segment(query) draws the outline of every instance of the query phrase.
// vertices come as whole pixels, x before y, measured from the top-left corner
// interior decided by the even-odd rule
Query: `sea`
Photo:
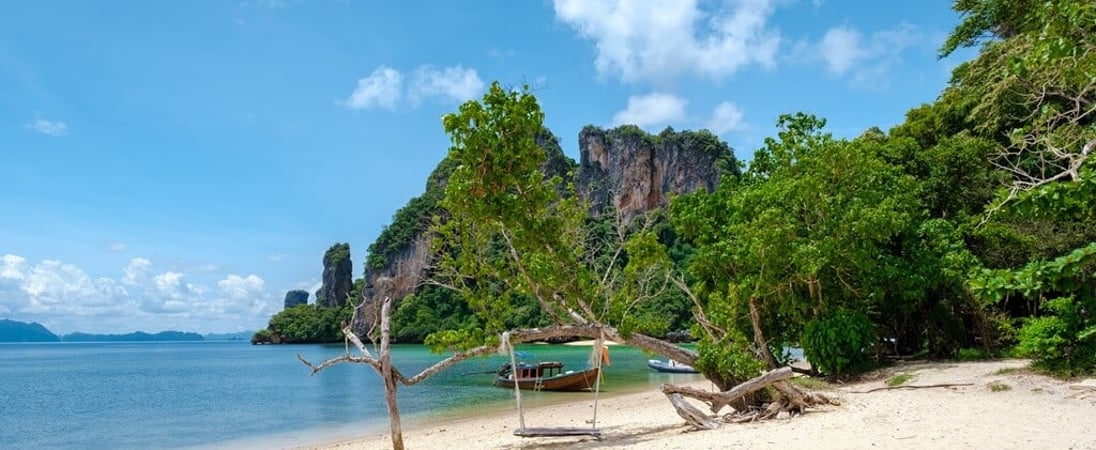
[[[207,341],[203,342],[25,343],[0,344],[0,449],[253,449],[292,448],[386,432],[388,420],[382,381],[369,365],[340,363],[314,375],[297,358],[297,354],[315,363],[345,354],[345,345],[253,345],[239,341]],[[514,410],[513,391],[492,386],[493,373],[510,356],[494,355],[463,361],[414,386],[399,386],[398,401],[404,423],[458,418],[470,415]],[[699,375],[657,373],[646,367],[646,360],[654,357],[632,347],[612,346],[601,392],[606,395],[652,389],[661,383],[697,380]],[[560,360],[569,369],[586,368],[591,355],[591,346],[533,345],[516,346],[522,361]],[[418,345],[395,345],[392,352],[394,364],[408,377],[444,358]],[[523,407],[593,398],[592,393],[523,392]]]

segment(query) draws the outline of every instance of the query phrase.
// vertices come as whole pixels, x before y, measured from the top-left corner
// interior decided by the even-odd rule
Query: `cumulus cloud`
[[[368,76],[358,80],[357,86],[346,101],[346,105],[353,109],[364,109],[378,107],[390,109],[395,107],[397,102],[400,98],[403,80],[403,75],[397,70],[384,66],[380,66]]]
[[[930,44],[923,34],[913,26],[905,24],[892,29],[877,31],[867,35],[855,28],[847,26],[829,28],[817,43],[799,43],[794,53],[798,60],[821,62],[829,73],[835,76],[848,78],[852,84],[864,87],[881,87],[886,85],[889,74],[895,66],[901,63],[903,53],[913,47]]]
[[[36,114],[35,120],[25,125],[27,128],[45,135],[56,137],[66,135],[68,131],[68,127],[66,123],[62,121],[53,121],[42,118],[41,116]]]
[[[16,255],[6,254],[0,260],[0,282],[7,281],[12,281],[12,282],[24,279],[23,273],[25,270],[25,258]]]
[[[581,36],[594,42],[597,53],[595,65],[601,76],[619,76],[624,82],[667,81],[681,74],[692,73],[715,78],[728,76],[747,66],[774,67],[781,38],[778,31],[769,27],[768,22],[778,0],[736,0],[704,9],[697,0],[602,1],[572,0],[554,0],[556,18],[575,29]]]
[[[447,67],[439,70],[431,66],[422,66],[416,69],[413,82],[409,89],[409,95],[413,100],[418,101],[427,98],[436,98],[461,102],[476,97],[483,91],[484,83],[474,69],[464,69],[461,65]]]
[[[742,129],[746,126],[743,121],[744,117],[743,111],[736,105],[730,102],[722,102],[714,108],[713,114],[711,118],[704,127],[718,135],[731,131],[737,131]]]
[[[217,284],[223,294],[230,298],[237,299],[246,299],[254,297],[262,293],[264,286],[264,280],[256,275],[249,275],[244,277],[234,274],[228,274],[224,279],[220,280]]]
[[[616,113],[613,117],[613,125],[633,124],[643,128],[655,125],[663,125],[682,120],[685,116],[686,100],[669,94],[657,92],[641,96],[631,96],[625,109]]]
[[[859,60],[869,56],[869,52],[862,45],[860,31],[844,26],[829,29],[817,46],[819,53],[826,64],[828,72],[838,75],[844,74]]]
[[[405,97],[413,107],[426,100],[449,101],[464,101],[477,97],[483,90],[485,84],[474,69],[467,69],[459,65],[439,69],[429,65],[423,65],[414,70],[406,87],[404,82],[405,76],[398,70],[381,65],[367,77],[359,79],[357,87],[343,104],[357,110],[376,108],[395,109]]]
[[[123,269],[123,276],[121,279],[122,283],[129,285],[135,285],[142,282],[148,278],[148,273],[151,263],[149,260],[142,258],[133,258]]]
[[[104,332],[126,332],[135,330],[156,331],[170,327],[184,327],[189,330],[208,331],[259,327],[280,305],[280,300],[267,291],[265,281],[257,275],[224,274],[213,281],[192,280],[186,273],[162,269],[146,258],[134,258],[121,269],[118,277],[93,277],[74,265],[52,260],[31,264],[22,256],[7,254],[0,259],[0,311],[17,320],[33,320],[58,327],[55,331],[65,333],[75,331]]]
[[[56,312],[68,314],[92,314],[114,310],[127,293],[126,289],[118,283],[107,278],[93,278],[76,266],[53,260],[45,260],[33,266],[23,264],[19,278],[20,282],[16,286],[23,295],[16,292],[13,300],[16,311],[34,314],[46,314]],[[5,292],[5,296],[11,296],[13,292]]]

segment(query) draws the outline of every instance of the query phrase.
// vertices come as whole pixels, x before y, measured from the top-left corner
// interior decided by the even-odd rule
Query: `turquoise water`
[[[175,342],[171,343],[86,343],[0,344],[0,447],[7,449],[166,449],[198,446],[271,448],[296,446],[384,429],[388,425],[382,385],[371,367],[344,363],[314,376],[295,357],[296,352],[315,362],[344,353],[343,345],[257,346],[236,342]],[[405,419],[459,416],[468,412],[512,409],[512,391],[491,386],[492,372],[509,357],[494,355],[460,363],[420,384],[399,389],[399,404]],[[645,366],[648,356],[633,348],[615,346],[611,348],[612,365],[606,368],[602,393],[629,392],[664,383],[697,379],[695,375],[656,374]],[[517,347],[534,360],[560,360],[569,368],[585,368],[591,347],[530,345]],[[401,371],[410,376],[443,358],[419,346],[394,346],[393,359]],[[540,393],[523,394],[523,403],[531,405],[592,397],[589,393]]]

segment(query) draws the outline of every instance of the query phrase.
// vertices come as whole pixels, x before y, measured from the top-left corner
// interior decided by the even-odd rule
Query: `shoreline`
[[[658,389],[599,395],[596,420],[604,438],[519,438],[511,433],[519,426],[516,406],[459,417],[431,417],[405,418],[403,430],[405,444],[408,449],[429,448],[541,448],[545,449],[584,448],[693,449],[712,448],[808,448],[819,449],[874,448],[954,448],[967,449],[1096,448],[1096,392],[1079,383],[1060,381],[1027,371],[1025,359],[966,362],[915,362],[874,371],[870,380],[846,384],[824,393],[840,400],[840,405],[814,409],[793,418],[742,424],[726,424],[716,431],[690,432]],[[589,427],[594,411],[591,393],[583,398],[530,406],[523,395],[523,410],[527,427]],[[391,449],[386,420],[384,430],[366,430],[354,436],[335,436],[303,445],[295,442],[286,448],[321,450]],[[972,385],[941,388],[879,390],[868,394],[863,391],[883,386],[888,377],[905,371],[913,375],[907,386],[966,382]],[[711,383],[703,379],[679,384],[711,390]]]
[[[406,448],[419,448],[420,444],[411,440],[409,436],[432,436],[441,441],[421,448],[433,448],[435,444],[453,448],[492,448],[467,444],[466,439],[470,430],[474,434],[483,433],[484,437],[497,435],[522,439],[512,435],[513,431],[519,427],[519,416],[516,403],[512,396],[510,402],[482,406],[459,408],[401,418]],[[527,427],[589,427],[595,404],[594,392],[533,392],[522,390],[522,409]],[[350,435],[333,436],[305,443],[279,447],[297,450],[339,450],[391,448],[389,422],[386,416],[378,426]],[[673,409],[656,387],[635,383],[619,390],[601,391],[597,396],[598,420],[599,428],[605,431],[603,418],[607,408],[619,409],[638,400],[650,402],[661,399],[670,413],[674,416]],[[702,389],[714,388],[711,382],[695,374],[665,374],[667,382],[695,387]],[[584,411],[590,415],[583,418],[551,422],[554,415],[569,414],[576,411]],[[445,443],[445,433],[455,430],[462,444],[456,447]]]

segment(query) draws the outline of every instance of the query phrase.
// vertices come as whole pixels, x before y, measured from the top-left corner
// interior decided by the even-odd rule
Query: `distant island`
[[[170,331],[164,331],[152,334],[139,331],[137,332],[122,334],[95,334],[76,332],[61,336],[61,341],[66,342],[133,342],[156,341],[202,341],[206,339],[200,334],[192,332]]]
[[[50,331],[42,325],[36,322],[28,323],[5,319],[0,319],[0,342],[57,342],[61,340],[60,337]]]
[[[44,326],[36,322],[29,323],[6,319],[0,319],[0,342],[154,342],[177,341],[248,341],[254,332],[246,331],[231,333],[212,333],[203,335],[198,333],[171,330],[154,333],[149,333],[140,331],[122,334],[99,334],[76,332],[63,335],[58,335],[52,332]]]
[[[209,333],[203,335],[204,340],[209,341],[249,341],[254,332],[253,330],[244,331],[233,333]]]

